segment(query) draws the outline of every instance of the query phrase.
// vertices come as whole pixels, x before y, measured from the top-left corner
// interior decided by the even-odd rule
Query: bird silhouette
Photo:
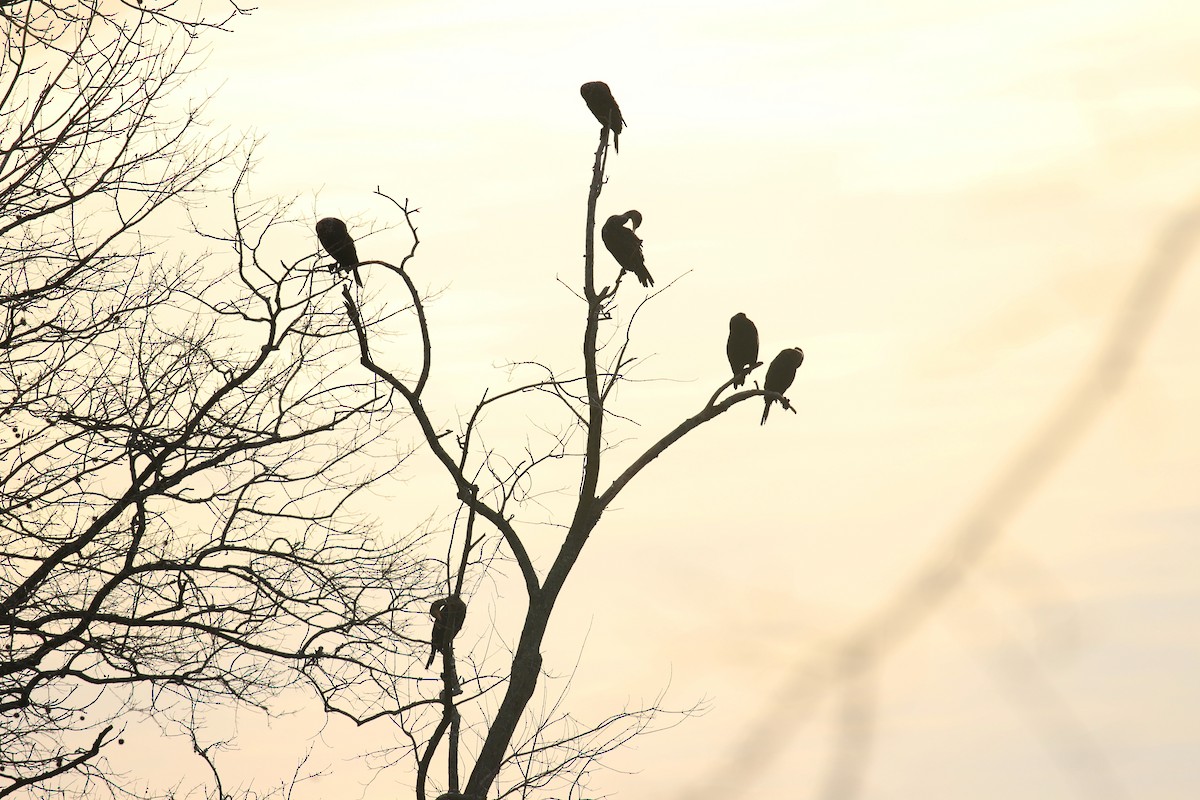
[[[600,81],[593,81],[582,84],[580,92],[588,107],[602,125],[610,128],[614,135],[614,148],[619,154],[619,136],[625,124],[619,106],[615,100],[608,85]]]
[[[430,608],[430,616],[434,618],[434,623],[431,637],[431,650],[426,667],[430,668],[438,652],[446,653],[450,643],[456,636],[464,623],[467,609],[466,605],[462,599],[455,594],[435,601]]]
[[[803,362],[804,358],[803,351],[798,347],[782,350],[772,361],[768,368],[764,382],[764,390],[781,394],[787,390],[793,382],[797,370]],[[765,424],[772,403],[775,398],[765,397],[765,407],[760,424]]]
[[[624,271],[629,271],[635,274],[643,287],[652,287],[655,283],[645,266],[641,240],[634,231],[642,222],[642,214],[635,210],[631,210],[622,215],[610,216],[602,227],[601,236],[606,247]],[[625,221],[632,221],[632,229],[625,227]]]
[[[353,239],[349,235],[346,224],[338,218],[326,217],[316,222],[316,233],[321,244],[324,248],[337,262],[339,272],[352,272],[355,280],[359,287],[363,285],[358,268],[360,262],[357,255]]]
[[[757,362],[759,346],[758,332],[753,322],[743,313],[738,313],[731,318],[729,324],[729,335],[726,348],[727,356],[734,376],[733,389],[743,385],[746,376],[742,373]]]

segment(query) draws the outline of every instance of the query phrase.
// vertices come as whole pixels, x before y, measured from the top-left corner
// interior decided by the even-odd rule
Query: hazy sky
[[[408,248],[401,230],[364,235],[400,221],[374,188],[420,205],[421,249],[411,272],[439,297],[429,308],[436,352],[430,402],[448,425],[487,389],[506,387],[505,361],[536,359],[574,368],[583,308],[558,281],[579,282],[586,193],[598,127],[577,93],[584,80],[608,81],[629,124],[600,202],[600,215],[642,210],[647,267],[667,290],[641,311],[635,330],[640,365],[618,399],[625,443],[608,459],[614,470],[703,404],[725,376],[727,318],[742,310],[758,324],[765,356],[798,344],[808,357],[790,394],[800,414],[775,413],[765,428],[750,403],[697,432],[652,465],[605,516],[563,598],[546,652],[547,668],[564,675],[579,661],[572,699],[583,719],[652,700],[668,684],[668,707],[708,700],[710,713],[613,755],[593,791],[628,798],[686,797],[770,709],[805,724],[771,733],[783,755],[737,784],[755,796],[850,797],[833,764],[841,693],[826,691],[810,717],[787,706],[789,680],[826,678],[812,664],[881,608],[938,548],[1083,376],[1169,223],[1200,200],[1200,10],[1179,2],[912,0],[905,2],[379,2],[269,2],[215,44],[196,86],[221,86],[209,115],[232,130],[266,135],[253,185],[258,196],[301,194],[297,214],[350,219],[362,257],[397,260]],[[847,708],[871,737],[851,743],[862,798],[1195,798],[1200,790],[1200,547],[1200,374],[1200,256],[1188,258],[1125,383],[1061,464],[1016,513],[962,590],[892,649]],[[439,485],[415,467],[387,515],[405,530],[454,505],[451,492],[429,507],[418,490]],[[362,768],[347,766],[303,790],[315,797],[359,797]],[[388,742],[392,731],[333,729],[325,737],[345,749]],[[401,771],[383,771],[364,796],[396,797],[411,784]],[[493,435],[518,441],[540,412],[529,407]],[[624,283],[617,317],[626,320],[642,290]],[[471,615],[465,642],[488,636],[486,614]],[[279,251],[295,259],[317,248],[314,236]],[[490,589],[517,598],[518,584]]]

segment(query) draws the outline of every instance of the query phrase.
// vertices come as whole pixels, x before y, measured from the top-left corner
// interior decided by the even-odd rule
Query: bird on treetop
[[[458,595],[451,595],[435,601],[431,605],[429,614],[434,620],[434,624],[431,637],[431,651],[426,667],[430,668],[438,652],[447,653],[450,643],[460,631],[465,619],[467,608],[463,600]]]
[[[625,124],[620,108],[614,98],[608,85],[600,81],[593,81],[582,84],[580,92],[588,107],[602,125],[611,129],[614,136],[614,148],[619,154],[619,136]]]
[[[316,233],[323,248],[337,261],[338,271],[343,272],[352,272],[356,282],[359,286],[363,285],[358,268],[360,262],[357,255],[353,239],[349,235],[346,224],[338,218],[326,217],[316,222]]]
[[[753,322],[743,313],[738,313],[730,319],[726,352],[734,376],[733,389],[743,385],[748,369],[757,362],[759,346],[758,332]]]
[[[764,390],[782,395],[793,383],[797,370],[803,362],[805,353],[798,347],[788,349],[782,350],[772,361],[768,368],[764,382]],[[765,407],[760,425],[765,423],[772,403],[776,400],[768,396],[765,400]]]
[[[643,287],[652,287],[655,283],[645,266],[641,240],[634,231],[642,224],[642,214],[634,209],[623,214],[610,216],[602,227],[601,238],[606,247],[624,271],[629,271],[635,274]],[[625,221],[632,221],[632,229],[625,227]]]

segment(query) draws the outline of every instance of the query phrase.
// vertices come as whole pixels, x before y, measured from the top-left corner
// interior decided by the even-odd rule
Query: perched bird
[[[733,388],[739,388],[744,382],[746,376],[742,373],[757,362],[759,346],[758,332],[753,322],[743,313],[738,313],[730,319],[727,346],[727,355],[734,377]]]
[[[588,107],[602,125],[610,128],[614,135],[614,148],[619,154],[619,136],[625,123],[619,107],[606,83],[599,81],[585,82],[581,87],[580,92]]]
[[[634,209],[622,215],[610,216],[602,227],[601,236],[606,247],[624,271],[629,271],[635,274],[643,287],[651,287],[655,284],[645,265],[642,250],[642,241],[634,232],[642,222],[642,214]],[[632,229],[625,227],[625,221],[632,221]]]
[[[797,370],[803,362],[804,356],[803,352],[798,346],[780,352],[772,361],[768,368],[764,383],[764,390],[781,394],[787,390],[793,382]],[[760,424],[765,424],[772,403],[774,399],[770,397],[765,397],[765,409]]]
[[[358,269],[359,261],[353,239],[349,235],[346,224],[338,218],[326,217],[316,222],[316,233],[321,244],[324,248],[337,262],[339,271],[346,272],[352,272],[355,280],[359,287],[363,285]]]
[[[446,652],[451,642],[461,629],[464,622],[467,609],[462,599],[456,595],[451,595],[436,601],[432,604],[429,612],[434,621],[431,639],[431,651],[426,667],[430,668],[438,652]]]

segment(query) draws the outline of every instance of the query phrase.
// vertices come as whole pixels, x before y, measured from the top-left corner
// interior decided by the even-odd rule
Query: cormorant
[[[642,241],[634,232],[642,222],[642,214],[634,209],[622,215],[610,216],[602,227],[601,236],[606,247],[624,271],[629,271],[635,274],[643,287],[652,287],[654,282],[644,263],[644,257],[642,251]],[[629,220],[633,222],[632,229],[625,227],[624,223]]]
[[[757,362],[759,346],[758,332],[753,322],[743,313],[738,313],[730,319],[727,346],[727,356],[734,376],[733,389],[742,386],[746,376],[742,373]]]
[[[359,261],[354,243],[348,232],[346,224],[338,218],[326,217],[316,222],[316,233],[321,244],[324,248],[337,262],[339,271],[346,272],[352,272],[355,280],[359,287],[363,285],[358,269]]]
[[[600,123],[613,131],[614,137],[614,148],[619,154],[619,136],[625,124],[619,106],[615,100],[608,85],[600,81],[591,81],[583,84],[579,90],[587,105]]]
[[[803,352],[798,346],[780,352],[772,361],[768,368],[764,382],[764,390],[781,394],[791,386],[797,370],[803,362],[804,356]],[[760,424],[765,424],[772,403],[774,399],[770,397],[765,397],[765,409]]]
[[[461,629],[464,622],[467,609],[466,605],[461,598],[455,594],[435,601],[432,605],[429,612],[434,621],[431,639],[431,651],[426,667],[431,667],[437,652],[446,652],[449,645]]]

